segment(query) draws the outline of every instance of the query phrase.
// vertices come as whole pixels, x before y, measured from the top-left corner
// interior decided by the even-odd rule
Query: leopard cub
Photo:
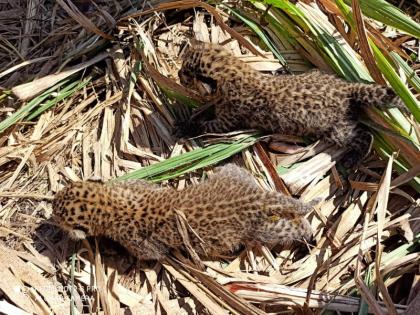
[[[364,107],[375,106],[382,108],[397,107],[407,112],[399,98],[391,88],[381,85],[348,82],[334,75],[313,71],[299,75],[287,75],[273,76],[256,71],[247,64],[234,56],[221,46],[202,42],[195,42],[183,53],[183,63],[179,73],[180,82],[185,86],[197,90],[202,96],[213,97],[211,103],[215,105],[215,119],[203,122],[190,122],[182,129],[190,135],[197,135],[201,133],[219,133],[232,131],[238,129],[256,129],[268,132],[311,137],[315,139],[322,138],[340,147],[348,148],[348,152],[344,159],[344,165],[350,167],[358,165],[369,152],[372,144],[372,134],[357,121]]]
[[[82,239],[88,236],[102,235],[118,241],[140,260],[162,259],[173,249],[183,247],[183,239],[177,227],[178,214],[183,212],[189,227],[195,233],[189,233],[191,245],[200,256],[217,257],[230,254],[244,244],[258,242],[266,244],[285,243],[301,239],[309,240],[313,234],[310,225],[304,215],[311,210],[316,201],[307,204],[278,192],[266,191],[260,188],[249,173],[243,169],[231,164],[216,169],[213,176],[197,185],[190,186],[181,191],[170,188],[162,188],[144,181],[131,181],[108,184],[97,182],[80,182],[72,183],[56,194],[53,204],[53,220],[76,239]]]

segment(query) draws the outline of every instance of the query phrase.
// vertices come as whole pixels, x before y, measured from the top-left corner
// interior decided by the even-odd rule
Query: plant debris
[[[420,180],[419,125],[420,61],[418,13],[413,10],[415,3],[390,1],[408,10],[414,20],[400,14],[386,2],[379,6],[392,22],[390,27],[369,9],[369,1],[220,1],[135,1],[29,0],[0,2],[0,248],[0,314],[124,314],[217,314],[320,313],[327,309],[333,313],[411,314],[418,302],[420,246]],[[315,232],[315,244],[247,248],[233,257],[218,261],[201,260],[178,252],[163,262],[137,262],[119,245],[105,238],[74,243],[48,220],[51,213],[51,199],[67,182],[99,178],[105,181],[142,178],[179,188],[197,183],[213,166],[229,159],[246,167],[264,189],[278,190],[304,200],[323,199],[308,217]],[[289,135],[278,136],[268,145],[265,136],[252,130],[180,140],[173,133],[176,122],[184,120],[193,108],[206,101],[179,84],[180,55],[189,38],[221,43],[256,69],[277,75],[283,72],[301,73],[317,67],[325,71],[334,71],[349,80],[359,80],[389,82],[400,95],[410,110],[411,116],[403,116],[397,109],[387,112],[369,111],[366,123],[375,133],[375,149],[357,172],[349,173],[341,167],[339,159],[343,152],[325,143],[313,144]],[[180,227],[185,233],[189,226],[179,218]]]

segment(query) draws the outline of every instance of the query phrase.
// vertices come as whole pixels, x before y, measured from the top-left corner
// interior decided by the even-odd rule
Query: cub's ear
[[[74,230],[70,230],[68,233],[71,239],[76,240],[82,240],[86,238],[86,233],[84,231],[76,229],[72,229]]]
[[[103,179],[101,177],[97,176],[93,176],[89,178],[86,180],[90,182],[105,183]]]
[[[208,47],[208,46],[212,44],[208,43],[196,39],[192,37],[188,39],[188,43],[189,43],[192,50],[197,51],[201,51]]]
[[[200,44],[202,42],[192,37],[190,38],[189,39],[189,43],[191,46],[195,46]]]
[[[88,232],[87,228],[83,227],[82,225],[76,224],[74,227],[69,230],[69,236],[74,240],[82,240],[86,238]]]

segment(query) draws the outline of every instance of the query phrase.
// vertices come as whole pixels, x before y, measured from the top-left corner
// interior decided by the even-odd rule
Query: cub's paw
[[[342,161],[343,166],[347,169],[357,169],[361,164],[364,158],[361,154],[355,151],[351,151],[347,153],[346,153],[343,158]]]
[[[178,138],[189,138],[198,136],[201,134],[201,130],[202,128],[201,123],[189,120],[185,120],[187,121],[179,121],[175,123],[175,127],[173,133],[174,136]]]
[[[308,202],[307,205],[311,208],[315,207],[317,205],[323,201],[323,198],[319,197],[317,198],[316,198]]]
[[[302,205],[300,209],[299,214],[304,215],[305,215],[313,211],[315,206],[319,204],[319,203],[324,200],[321,198],[316,198],[308,202],[302,203]]]

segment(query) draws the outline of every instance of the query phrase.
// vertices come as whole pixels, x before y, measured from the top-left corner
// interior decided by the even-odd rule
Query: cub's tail
[[[366,84],[358,83],[353,85],[353,99],[362,104],[362,105],[375,106],[383,109],[392,108],[398,108],[409,115],[409,111],[400,98],[394,91],[392,88],[375,84]]]

